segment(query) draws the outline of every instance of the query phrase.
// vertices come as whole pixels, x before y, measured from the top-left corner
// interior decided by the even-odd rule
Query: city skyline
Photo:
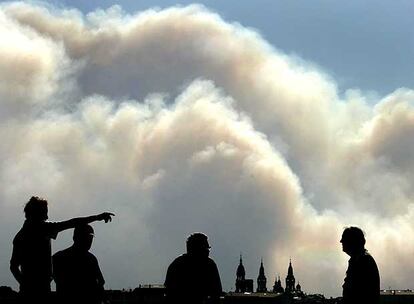
[[[33,194],[49,200],[49,220],[53,221],[106,211],[115,213],[116,217],[110,226],[96,224],[93,251],[99,260],[108,289],[126,288],[153,282],[163,282],[169,262],[185,250],[185,239],[191,232],[200,231],[208,234],[212,256],[217,263],[225,291],[234,286],[234,258],[242,250],[247,273],[256,273],[257,257],[263,257],[268,273],[277,273],[291,256],[300,275],[300,282],[308,292],[340,296],[348,259],[339,242],[344,226],[360,226],[366,233],[366,247],[378,263],[382,288],[411,289],[414,278],[411,260],[414,249],[414,164],[413,160],[414,104],[412,20],[409,16],[411,1],[398,1],[393,3],[352,1],[335,6],[319,1],[309,4],[262,1],[255,10],[250,4],[238,4],[231,0],[191,4],[187,1],[130,2],[94,1],[0,2],[0,138],[0,284],[18,287],[9,270],[12,240],[24,221],[23,206]],[[52,243],[54,253],[71,244],[72,232],[67,231]]]

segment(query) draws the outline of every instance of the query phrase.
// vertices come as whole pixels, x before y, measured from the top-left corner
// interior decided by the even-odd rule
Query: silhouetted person
[[[346,275],[343,286],[343,304],[378,304],[380,301],[380,281],[379,272],[375,260],[367,251],[364,247],[365,245],[365,239],[363,231],[359,228],[355,227],[348,227],[343,232],[341,240],[343,251],[350,256]]]
[[[176,258],[170,265],[167,272],[165,283],[168,303],[189,303],[193,304],[206,303],[217,303],[222,291],[221,281],[217,267],[215,263],[209,256],[210,248],[207,236],[202,233],[193,233],[187,239],[186,246],[188,252]]]
[[[103,220],[106,222],[111,221],[113,214],[107,212],[97,215],[72,219],[60,222],[48,222],[48,206],[47,201],[41,198],[33,196],[25,206],[24,209],[26,219],[22,227],[13,240],[13,250],[10,265],[11,271],[20,286],[20,294],[24,302],[41,303],[49,301],[50,287],[52,276],[51,247],[51,239],[56,239],[58,233],[64,230],[95,221],[99,221]]]
[[[53,275],[56,285],[56,289],[60,302],[58,303],[78,303],[97,304],[102,302],[105,282],[96,257],[88,251],[91,247],[94,235],[94,229],[89,225],[83,225],[75,227],[73,237],[74,242],[72,246],[53,255]]]

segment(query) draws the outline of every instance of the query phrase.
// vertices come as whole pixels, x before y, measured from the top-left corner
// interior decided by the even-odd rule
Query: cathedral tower
[[[261,260],[261,263],[259,271],[259,275],[257,279],[257,285],[258,283],[257,292],[267,292],[266,284],[267,280],[264,271],[263,260]]]
[[[236,292],[238,293],[242,293],[246,291],[245,288],[245,269],[242,262],[242,256],[240,253],[240,260],[239,264],[237,268],[236,275]]]
[[[286,286],[285,290],[287,293],[291,293],[295,291],[295,278],[293,272],[293,268],[290,260],[288,269],[288,273],[286,279]]]

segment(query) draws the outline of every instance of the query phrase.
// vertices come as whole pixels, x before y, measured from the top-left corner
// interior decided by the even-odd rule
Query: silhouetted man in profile
[[[96,257],[88,251],[91,247],[94,235],[94,229],[89,225],[83,225],[75,227],[73,237],[74,242],[72,246],[53,255],[53,275],[56,285],[56,289],[60,302],[58,303],[77,303],[98,304],[102,302],[105,282]]]
[[[343,251],[349,255],[350,257],[347,271],[343,286],[343,304],[376,304],[380,303],[380,281],[379,272],[375,261],[365,248],[365,239],[363,231],[357,227],[348,227],[343,232],[341,240]]]
[[[103,220],[106,222],[111,221],[114,214],[105,212],[101,214],[86,217],[74,218],[70,220],[59,222],[47,222],[48,216],[48,204],[46,200],[38,197],[33,196],[25,206],[24,209],[26,219],[22,227],[13,240],[13,250],[10,265],[11,271],[20,286],[20,292],[23,302],[40,303],[46,303],[49,299],[52,276],[51,247],[51,239],[56,239],[58,233],[64,230],[95,221],[99,221]]]
[[[176,258],[170,265],[167,272],[165,283],[168,303],[183,303],[187,304],[212,303],[217,303],[222,292],[221,282],[218,270],[215,263],[209,256],[210,248],[207,236],[202,233],[193,233],[187,239],[186,245],[187,249],[187,253]]]

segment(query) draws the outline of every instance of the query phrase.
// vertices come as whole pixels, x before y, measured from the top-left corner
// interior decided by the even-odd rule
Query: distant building
[[[227,293],[220,304],[292,304],[292,300],[289,296],[285,294],[263,293],[233,293],[229,292],[231,293]]]
[[[146,284],[144,285],[139,285],[139,287],[134,289],[132,292],[134,296],[138,303],[163,303],[165,300],[165,293],[166,293],[164,285],[160,284]]]
[[[237,266],[236,277],[236,293],[246,292],[245,291],[245,269],[242,262],[242,255],[240,255],[240,260],[238,268]]]
[[[288,268],[288,272],[285,282],[286,280],[286,285],[285,292],[290,293],[294,293],[295,291],[295,278],[293,272],[293,268],[290,259]]]
[[[380,300],[381,304],[410,304],[414,303],[414,293],[413,291],[409,289],[403,290],[393,290],[389,289],[391,290],[381,290],[380,293]]]
[[[236,293],[254,292],[253,291],[253,280],[251,279],[246,279],[245,276],[245,269],[243,265],[242,259],[242,255],[240,255],[240,260],[236,273]]]
[[[266,285],[267,280],[263,263],[263,259],[262,258],[259,270],[259,274],[257,280],[257,286],[256,293],[263,293],[286,294],[296,298],[304,297],[305,295],[299,282],[295,285],[296,280],[294,275],[293,268],[291,260],[289,260],[288,272],[286,278],[286,288],[283,288],[280,276],[276,278],[272,289],[269,292]],[[236,271],[236,283],[235,281],[236,288],[235,293],[246,293],[253,292],[253,280],[245,279],[246,273],[243,263],[242,256],[240,256],[239,264]]]
[[[138,287],[132,290],[131,289],[125,290],[126,289],[118,290],[105,290],[105,297],[108,302],[112,304],[131,304],[135,303],[150,304],[162,304],[166,302],[165,297],[165,287],[161,284],[145,284]]]
[[[252,293],[254,289],[254,284],[253,279],[246,279],[245,282],[245,292],[248,293]]]
[[[302,293],[301,286],[298,281],[298,284],[296,286],[296,292],[300,293],[301,291]]]
[[[266,285],[267,281],[264,270],[263,261],[262,259],[261,262],[259,270],[259,275],[257,279],[257,285],[258,283],[257,292],[263,292],[261,293],[267,292],[267,288]]]
[[[275,282],[273,288],[273,293],[284,293],[284,288],[282,286],[281,279],[280,281],[280,276],[278,276],[275,280]]]

